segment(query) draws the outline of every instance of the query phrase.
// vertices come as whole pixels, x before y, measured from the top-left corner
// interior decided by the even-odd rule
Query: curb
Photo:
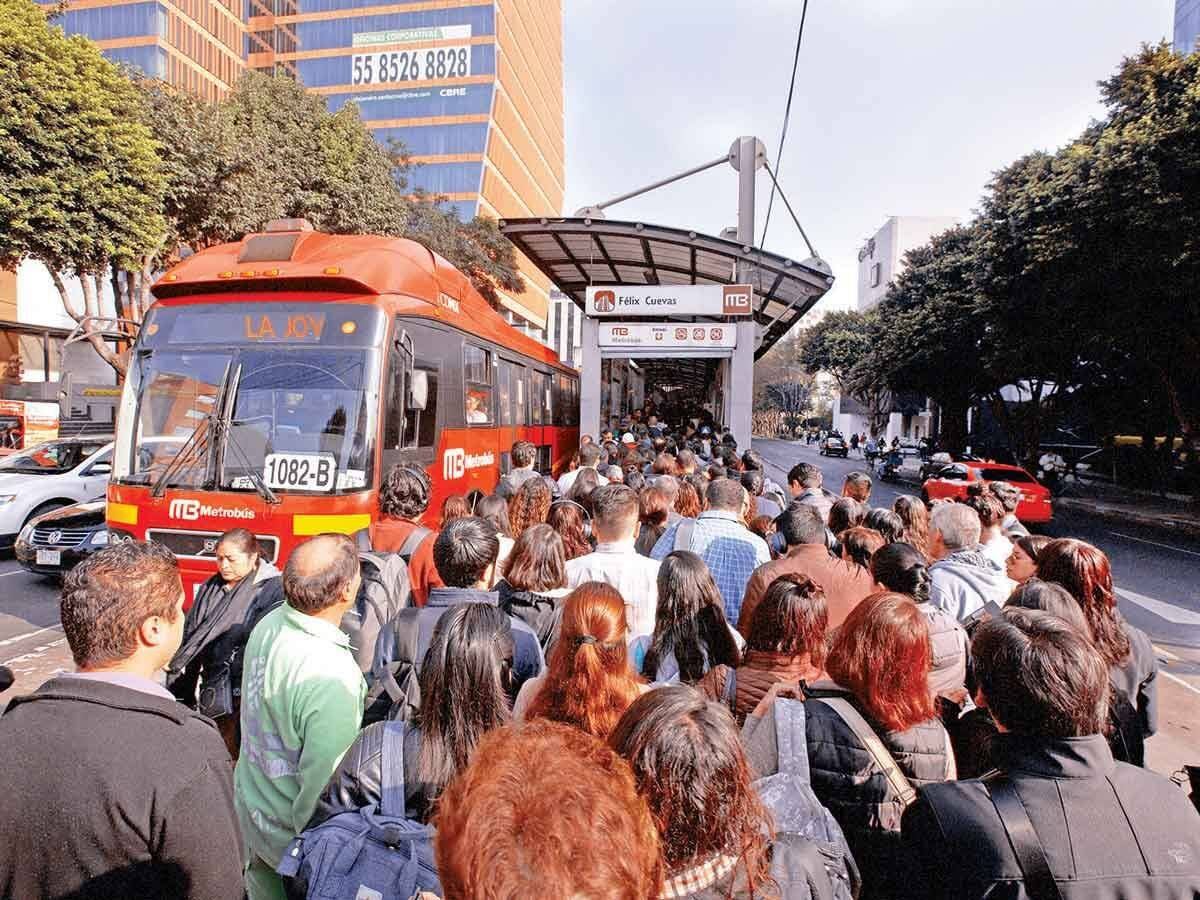
[[[1110,521],[1135,524],[1147,527],[1161,529],[1200,538],[1200,520],[1170,516],[1158,516],[1135,512],[1123,507],[1110,506],[1098,502],[1069,498],[1055,498],[1054,507],[1084,512]]]

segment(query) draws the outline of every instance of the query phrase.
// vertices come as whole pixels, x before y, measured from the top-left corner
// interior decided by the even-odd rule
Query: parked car
[[[92,553],[108,545],[109,533],[106,523],[106,500],[99,499],[56,509],[36,517],[24,526],[17,538],[14,549],[17,562],[30,572],[60,577]]]
[[[59,439],[48,441],[0,460],[0,547],[12,547],[21,529],[33,519],[58,508],[104,497],[111,469],[112,439],[110,435]]]
[[[832,456],[840,456],[847,459],[849,449],[846,441],[841,435],[835,434],[831,434],[821,441],[819,448],[819,455]]]
[[[1016,510],[1017,517],[1024,523],[1047,523],[1053,518],[1051,491],[1039,482],[1027,471],[1019,466],[972,460],[961,460],[944,466],[925,481],[922,488],[922,497],[926,502],[939,499],[964,499],[967,495],[969,484],[980,482],[1006,481],[1021,490],[1022,498]]]

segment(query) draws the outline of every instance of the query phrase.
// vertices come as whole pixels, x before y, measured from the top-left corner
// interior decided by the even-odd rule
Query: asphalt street
[[[1172,534],[1073,513],[1056,517],[1045,533],[1082,538],[1105,550],[1112,561],[1123,614],[1154,639],[1161,663],[1160,696],[1162,728],[1148,745],[1151,767],[1168,774],[1185,762],[1200,763],[1200,751],[1195,750],[1200,729],[1200,546]],[[11,667],[18,679],[5,698],[32,690],[57,671],[70,671],[72,663],[58,617],[58,583],[26,572],[9,555],[0,559],[0,664]],[[756,440],[754,445],[767,459],[769,476],[784,485],[788,468],[800,461],[816,462],[823,470],[827,488],[837,493],[847,472],[865,469],[865,461],[820,458],[815,447],[786,441]],[[875,481],[871,505],[888,506],[902,493],[915,494],[920,490],[911,484],[891,484]]]

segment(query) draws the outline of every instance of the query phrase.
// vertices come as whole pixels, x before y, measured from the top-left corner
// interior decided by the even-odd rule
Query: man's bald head
[[[359,571],[358,555],[353,541],[344,534],[323,534],[312,538],[297,547],[288,558],[282,580],[285,598],[290,606],[302,613],[313,615],[340,602]]]

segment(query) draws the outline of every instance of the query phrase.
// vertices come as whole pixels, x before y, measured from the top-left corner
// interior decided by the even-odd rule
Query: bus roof
[[[539,360],[570,371],[549,348],[508,324],[474,287],[469,278],[442,257],[411,239],[373,235],[334,235],[317,232],[301,219],[268,224],[266,232],[246,235],[241,241],[214,246],[193,254],[169,269],[150,289],[156,299],[165,300],[187,296],[274,291],[316,291],[371,295],[400,295],[424,301],[430,308],[429,313],[466,331],[508,347]]]

